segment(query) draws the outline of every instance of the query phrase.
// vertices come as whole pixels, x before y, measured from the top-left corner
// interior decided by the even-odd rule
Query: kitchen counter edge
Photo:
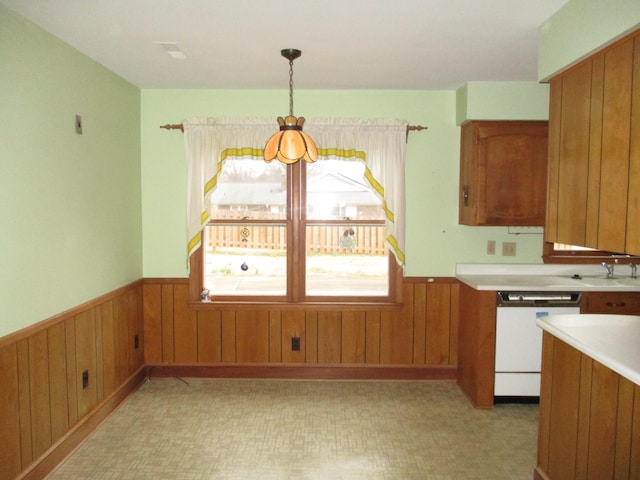
[[[536,324],[545,331],[634,383],[640,386],[640,356],[636,346],[640,344],[640,316],[628,315],[586,314],[574,315],[552,315],[536,319]]]
[[[630,279],[631,271],[627,265],[616,265],[616,272],[617,278],[610,282],[600,278],[603,274],[603,267],[599,265],[545,264],[483,264],[479,263],[463,264],[458,263],[456,267],[456,278],[461,282],[477,290],[510,291],[532,291],[619,292],[640,292],[640,280],[634,281]],[[626,280],[630,284],[621,284]]]

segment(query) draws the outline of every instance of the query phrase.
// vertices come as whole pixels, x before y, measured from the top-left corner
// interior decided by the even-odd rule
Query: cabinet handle
[[[468,206],[469,197],[468,190],[468,186],[464,185],[462,188],[463,206]]]
[[[607,302],[607,307],[615,308],[618,307],[625,307],[625,302]]]

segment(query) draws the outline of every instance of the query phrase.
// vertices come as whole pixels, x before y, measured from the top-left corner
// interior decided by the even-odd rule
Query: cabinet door
[[[472,225],[543,225],[546,196],[547,142],[548,135],[547,122],[534,122],[507,121],[503,122],[472,122],[463,126],[461,148],[461,190],[460,219],[461,223]]]
[[[459,202],[459,223],[466,225],[473,225],[477,224],[477,210],[479,201],[478,194],[478,190],[474,184],[474,169],[475,161],[474,157],[475,153],[474,146],[477,135],[477,124],[473,122],[464,124],[461,128],[460,159],[460,179]]]
[[[561,125],[561,111],[562,91],[563,77],[550,80],[550,108],[548,130],[548,156],[547,179],[547,196],[544,238],[545,242],[559,242],[558,235],[558,221],[559,183],[559,163],[560,157],[559,153]]]
[[[589,117],[588,168],[586,214],[586,225],[585,230],[586,238],[584,246],[599,249],[598,235],[600,204],[600,185],[601,179],[600,174],[602,166],[602,142],[604,79],[604,56],[598,56],[591,61],[591,90],[589,106],[590,110]]]
[[[626,237],[626,245],[625,252],[636,255],[640,255],[640,37],[636,37],[634,44],[633,81],[631,123],[631,139],[629,157],[629,180]]]
[[[584,292],[582,296],[581,313],[596,314],[619,314],[640,315],[640,293],[620,292]]]
[[[549,181],[546,237],[546,241],[586,246],[587,210],[587,191],[589,175],[590,128],[592,77],[592,63],[588,62],[551,82],[550,137],[548,176]]]
[[[598,249],[622,253],[625,249],[628,193],[629,183],[629,162],[633,61],[633,41],[627,41],[606,53],[604,59],[604,89],[602,117],[602,144],[599,199],[600,203],[598,222]]]

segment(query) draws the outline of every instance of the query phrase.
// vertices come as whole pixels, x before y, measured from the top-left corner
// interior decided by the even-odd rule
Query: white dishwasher
[[[536,319],[542,316],[580,313],[580,294],[572,292],[541,292],[509,291],[497,293],[495,368],[494,397],[496,401],[519,401],[534,399],[540,395],[540,379],[542,348],[542,331],[536,324]]]

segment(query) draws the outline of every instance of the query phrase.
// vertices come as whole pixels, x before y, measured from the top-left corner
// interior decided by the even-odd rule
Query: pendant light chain
[[[276,159],[285,164],[290,165],[302,160],[309,162],[315,162],[318,158],[318,152],[315,143],[311,137],[303,131],[304,117],[296,118],[294,115],[293,102],[293,63],[295,59],[301,56],[301,51],[296,49],[282,49],[280,55],[289,60],[289,114],[286,118],[280,117],[276,118],[280,130],[270,137],[265,146],[263,155],[266,162],[270,162]]]
[[[290,67],[289,72],[289,105],[289,115],[293,117],[293,59],[290,59],[289,62]]]

